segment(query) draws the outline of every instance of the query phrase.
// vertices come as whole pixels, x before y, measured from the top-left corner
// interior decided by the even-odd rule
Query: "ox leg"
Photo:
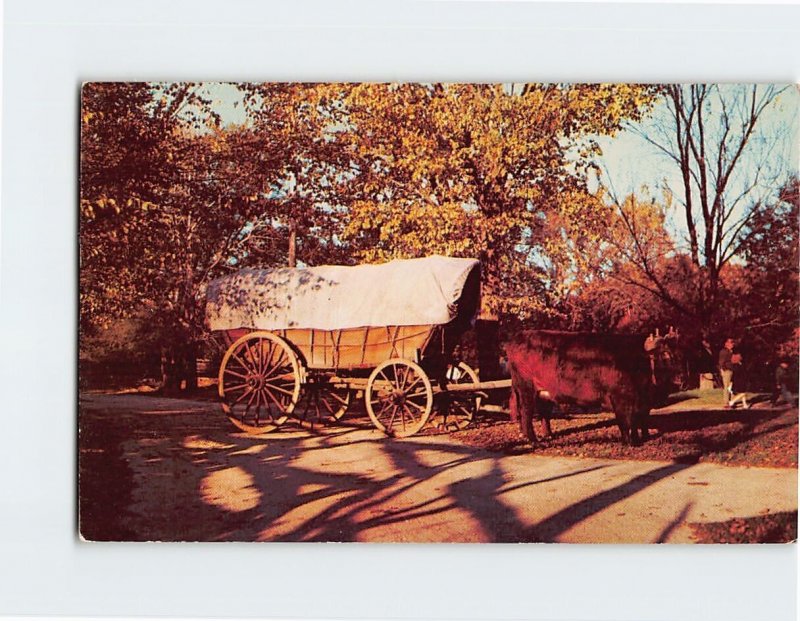
[[[519,409],[517,404],[516,391],[512,388],[510,392],[509,401],[510,421],[519,423]]]
[[[650,437],[649,428],[650,410],[647,406],[639,412],[639,417],[638,424],[641,431],[641,435],[642,441],[647,441]]]
[[[552,432],[550,418],[551,420],[554,404],[554,402],[546,399],[543,399],[537,396],[536,399],[536,406],[537,414],[541,420],[541,427],[543,438],[549,438],[552,436]]]
[[[632,407],[625,407],[615,412],[621,430],[623,443],[632,446],[637,446],[641,443],[639,436],[640,421],[636,409]]]
[[[629,444],[632,446],[637,446],[641,444],[638,422],[633,422],[630,427],[630,435]],[[635,418],[635,414],[634,412],[632,418]]]
[[[626,445],[636,446],[640,444],[639,435],[639,420],[636,407],[632,405],[623,405],[626,401],[624,396],[617,395],[617,398],[611,397],[610,400],[621,435],[622,443]]]
[[[519,424],[521,432],[530,442],[536,442],[536,436],[533,426],[533,419],[535,415],[535,392],[531,382],[520,376],[513,366],[511,367],[512,391],[510,402],[512,420],[516,419]]]
[[[616,420],[621,434],[621,440],[624,445],[630,445],[631,443],[630,427],[626,424],[622,417],[619,413],[615,413]]]

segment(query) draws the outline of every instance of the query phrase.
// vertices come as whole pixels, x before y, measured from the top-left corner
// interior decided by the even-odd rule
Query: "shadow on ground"
[[[500,542],[555,541],[571,527],[690,466],[678,463],[659,466],[567,506],[536,524],[523,523],[504,495],[555,480],[575,478],[606,467],[571,461],[564,471],[549,477],[508,480],[498,455],[434,438],[394,440],[366,432],[359,425],[338,427],[321,433],[291,432],[260,438],[232,432],[216,408],[165,399],[130,397],[111,408],[108,398],[82,405],[80,416],[80,528],[84,538],[98,540],[221,541],[352,541],[379,537],[394,541],[439,540],[433,531],[407,539],[405,525],[411,520],[428,519],[430,523],[454,511],[480,533],[449,533],[447,540],[460,541],[479,540]],[[652,535],[663,540],[670,530]],[[457,476],[438,476],[460,469]]]

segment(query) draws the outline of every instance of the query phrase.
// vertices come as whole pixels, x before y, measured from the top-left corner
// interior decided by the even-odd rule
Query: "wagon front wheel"
[[[368,380],[365,392],[365,403],[368,415],[376,427],[388,435],[396,437],[408,437],[418,432],[426,423],[430,415],[433,402],[433,392],[431,382],[422,368],[414,362],[403,359],[389,359],[374,369]]]
[[[223,409],[233,424],[247,433],[260,434],[272,431],[285,422],[297,403],[301,384],[300,364],[295,354],[284,340],[270,332],[253,332],[238,339],[227,350],[220,366],[218,387]]]

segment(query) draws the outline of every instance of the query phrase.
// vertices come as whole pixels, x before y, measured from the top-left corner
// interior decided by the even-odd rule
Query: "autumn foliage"
[[[682,251],[665,224],[665,202],[633,196],[614,202],[602,188],[590,187],[601,154],[597,140],[647,116],[668,93],[661,87],[617,84],[243,84],[86,83],[81,103],[80,229],[80,314],[83,358],[98,358],[121,324],[142,358],[160,361],[163,383],[177,386],[181,375],[191,384],[194,357],[211,346],[202,313],[204,287],[211,278],[243,266],[372,262],[434,254],[480,258],[483,265],[483,315],[574,329],[636,331],[660,323],[694,323],[700,288],[685,285],[704,279],[703,268]],[[759,348],[791,341],[797,313],[797,180],[769,202],[757,206],[735,261],[719,267],[717,300],[732,312],[714,319],[741,329],[761,323],[768,325]],[[232,93],[245,121],[238,125],[224,124],[213,93],[222,86]]]

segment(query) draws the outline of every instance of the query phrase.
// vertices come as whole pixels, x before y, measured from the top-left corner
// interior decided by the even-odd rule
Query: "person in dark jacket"
[[[776,405],[782,399],[787,404],[792,404],[794,400],[789,388],[789,364],[788,360],[782,359],[776,368],[774,378],[774,384],[771,399],[771,405]]]
[[[731,406],[732,391],[731,390],[733,374],[733,368],[732,359],[735,342],[733,338],[729,338],[725,341],[723,349],[719,352],[718,361],[718,366],[722,380],[723,388],[723,394],[726,406]]]

